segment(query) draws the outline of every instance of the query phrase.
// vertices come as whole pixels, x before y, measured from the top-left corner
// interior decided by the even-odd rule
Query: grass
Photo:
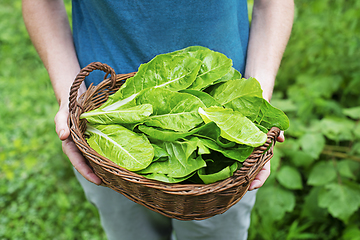
[[[73,173],[71,165],[61,148],[61,143],[55,132],[54,117],[58,108],[47,73],[30,41],[21,17],[21,6],[19,1],[1,1],[0,6],[0,113],[0,202],[0,240],[8,240],[57,239],[61,240],[82,239],[105,239],[96,208],[86,200],[82,190]]]

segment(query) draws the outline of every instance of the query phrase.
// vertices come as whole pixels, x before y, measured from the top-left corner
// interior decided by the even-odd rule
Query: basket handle
[[[262,146],[256,148],[252,154],[245,161],[240,169],[241,172],[246,173],[245,178],[245,184],[247,184],[256,176],[254,172],[248,173],[249,169],[253,167],[256,163],[256,158],[257,158],[261,155],[262,155],[268,151],[272,151],[272,149],[275,145],[277,137],[280,135],[280,129],[277,127],[272,127],[267,134],[268,139],[267,140]],[[269,161],[272,157],[272,153],[271,156],[266,159],[262,164],[265,165],[265,163]],[[242,173],[239,172],[235,172],[234,175],[238,175]]]
[[[115,87],[116,81],[116,75],[114,69],[107,65],[108,64],[97,62],[92,62],[81,70],[76,77],[70,89],[69,102],[69,111],[73,111],[74,110],[76,105],[78,105],[77,99],[78,97],[78,91],[82,83],[85,79],[92,71],[96,70],[100,70],[106,73],[104,77],[104,79],[106,79],[109,73],[110,75],[110,79],[112,84],[111,88]]]

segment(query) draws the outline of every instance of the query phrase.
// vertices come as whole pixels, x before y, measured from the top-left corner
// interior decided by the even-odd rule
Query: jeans
[[[241,200],[224,213],[212,217],[204,220],[183,221],[166,217],[128,199],[121,194],[109,188],[95,185],[84,178],[74,169],[77,178],[84,190],[87,199],[96,206],[99,212],[101,223],[106,234],[109,240],[243,240],[247,239],[247,233],[250,223],[250,217],[252,208],[255,202],[256,194],[256,190],[247,192]]]

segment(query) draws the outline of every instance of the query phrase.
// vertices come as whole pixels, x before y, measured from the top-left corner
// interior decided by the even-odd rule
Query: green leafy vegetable
[[[222,105],[216,101],[213,97],[205,92],[200,91],[196,90],[192,90],[186,89],[185,90],[181,90],[181,92],[190,94],[197,97],[198,98],[202,101],[207,108],[213,106],[217,106],[221,107]]]
[[[137,171],[146,168],[151,163],[154,156],[154,149],[146,137],[135,133],[119,125],[99,125],[95,127],[88,126],[86,131],[90,136],[88,140],[89,145],[100,154],[108,158],[108,159],[125,168],[132,171]]]
[[[214,131],[214,127],[215,129],[216,127],[215,123],[211,122],[209,123],[193,129],[189,131],[182,132],[178,132],[170,130],[168,130],[160,128],[151,127],[144,125],[139,125],[138,128],[140,131],[148,135],[150,138],[165,141],[175,141],[198,133],[200,134],[205,131]]]
[[[117,109],[136,97],[138,93],[145,89],[152,88],[152,87],[169,89],[176,91],[183,89],[185,89],[193,83],[200,68],[202,63],[200,60],[194,58],[181,56],[173,56],[165,54],[157,56],[149,62],[140,66],[138,71],[134,77],[128,79],[122,87],[116,93],[109,97],[109,99],[100,109],[107,111]]]
[[[264,99],[262,101],[263,103],[260,108],[259,114],[255,120],[255,122],[256,122],[267,128],[276,127],[277,127],[281,130],[285,130],[289,128],[289,120],[285,114],[285,113],[281,111],[281,110],[274,107],[268,102]]]
[[[186,181],[208,184],[231,177],[253,151],[255,147],[263,145],[267,138],[266,132],[272,127],[276,126],[284,130],[288,127],[288,119],[282,111],[273,107],[262,98],[262,91],[259,83],[255,78],[243,79],[240,73],[232,67],[232,61],[222,54],[200,46],[193,46],[178,51],[159,55],[147,63],[140,65],[137,73],[131,78],[99,108],[82,114],[81,119],[87,119],[88,127],[86,132],[89,145],[96,151],[122,167],[154,180],[170,183],[176,183]]]
[[[219,79],[214,82],[213,84],[217,84],[221,82],[225,82],[229,80],[236,79],[241,79],[242,77],[241,73],[235,69],[233,68],[231,68],[229,72],[225,75]]]
[[[160,161],[160,159],[165,160],[167,160],[165,159],[169,156],[168,154],[164,149],[159,146],[155,144],[152,144],[152,145],[154,149],[154,155],[153,162],[156,161]]]
[[[171,169],[168,174],[168,176],[173,177],[184,177],[197,170],[201,168],[206,166],[205,161],[199,156],[195,158],[192,156],[194,152],[197,148],[196,142],[188,141],[190,142],[165,142],[165,147],[170,156],[169,159],[169,169]]]
[[[255,147],[263,145],[266,141],[267,135],[261,131],[256,127],[254,123],[244,116],[239,112],[233,111],[232,109],[228,109],[219,107],[213,107],[205,109],[199,108],[199,113],[203,119],[205,123],[214,121],[221,130],[221,136],[230,141],[233,141],[240,144],[245,144],[250,146]]]
[[[155,180],[168,183],[177,183],[182,182],[188,179],[193,176],[196,172],[193,172],[193,173],[187,176],[181,178],[177,178],[169,177],[168,175],[159,173],[152,173],[144,175],[146,178]]]
[[[286,115],[280,110],[274,107],[264,99],[262,97],[262,91],[260,85],[257,80],[253,78],[247,79],[239,79],[229,80],[211,91],[211,94],[215,100],[226,107],[242,113],[245,116],[251,120],[267,128],[276,127],[280,128],[282,130],[286,130],[289,126],[289,121]]]
[[[229,80],[226,82],[222,84],[211,93],[215,100],[221,104],[224,105],[228,103],[237,98],[245,97],[247,96],[262,98],[262,90],[259,83],[256,79],[252,78],[248,78],[250,79],[239,79]]]
[[[164,142],[163,147],[167,152],[169,156],[167,161],[156,162],[152,164],[147,168],[139,172],[143,174],[154,173],[165,174],[170,177],[175,178],[181,178],[185,177],[189,175],[193,172],[201,168],[207,166],[204,160],[200,156],[194,159],[193,154],[197,148],[197,143],[194,141],[187,141],[185,142]]]
[[[208,148],[221,153],[225,156],[231,159],[233,159],[241,162],[245,161],[248,156],[252,153],[254,148],[249,146],[243,145],[237,145],[231,148],[224,148],[220,146],[214,141],[207,139],[198,138],[204,146],[208,147]]]
[[[134,104],[152,104],[153,108],[153,115],[152,115],[146,119],[145,124],[149,126],[162,127],[162,128],[177,131],[188,131],[193,128],[202,123],[202,120],[197,111],[198,108],[204,105],[199,99],[190,94],[177,92],[159,88],[150,88],[152,89],[145,90],[134,99]]]
[[[201,90],[211,84],[225,75],[232,69],[232,60],[227,58],[226,56],[218,52],[212,51],[206,48],[198,46],[194,46],[178,51],[173,54],[178,55],[187,55],[197,59],[201,60],[202,64],[200,69],[195,80],[189,88],[195,90]]]
[[[80,116],[80,120],[86,118],[88,122],[95,124],[112,124],[117,123],[121,124],[136,123],[142,122],[146,119],[153,113],[153,109],[151,104],[145,104],[125,109],[114,110],[106,111],[102,110],[85,113]]]
[[[212,183],[226,179],[232,176],[235,171],[237,170],[238,166],[238,165],[236,162],[231,165],[232,166],[227,166],[218,172],[214,173],[206,174],[206,172],[205,168],[198,170],[198,174],[201,179],[206,184]]]

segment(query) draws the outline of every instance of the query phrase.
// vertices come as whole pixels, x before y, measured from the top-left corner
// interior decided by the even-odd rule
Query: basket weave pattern
[[[109,95],[117,91],[122,85],[125,80],[135,75],[135,72],[127,74],[120,74],[116,75],[113,69],[107,65],[99,62],[94,62],[83,68],[76,78],[70,90],[69,107],[70,111],[68,123],[71,131],[71,137],[98,177],[102,179],[102,185],[110,188],[122,194],[128,198],[152,210],[169,217],[181,220],[202,220],[224,212],[240,200],[247,191],[251,182],[255,179],[256,175],[273,155],[273,149],[276,139],[280,132],[279,128],[273,128],[267,133],[268,138],[265,144],[255,149],[245,162],[241,168],[235,172],[233,176],[222,181],[210,184],[170,184],[148,179],[133,172],[127,170],[117,165],[111,161],[95,152],[87,143],[84,134],[86,127],[86,120],[79,118],[82,113],[99,107],[107,100]],[[81,84],[88,75],[95,70],[101,70],[106,73],[103,81],[95,87],[91,85],[87,91],[78,98],[78,90]],[[106,77],[110,74],[110,78]]]

